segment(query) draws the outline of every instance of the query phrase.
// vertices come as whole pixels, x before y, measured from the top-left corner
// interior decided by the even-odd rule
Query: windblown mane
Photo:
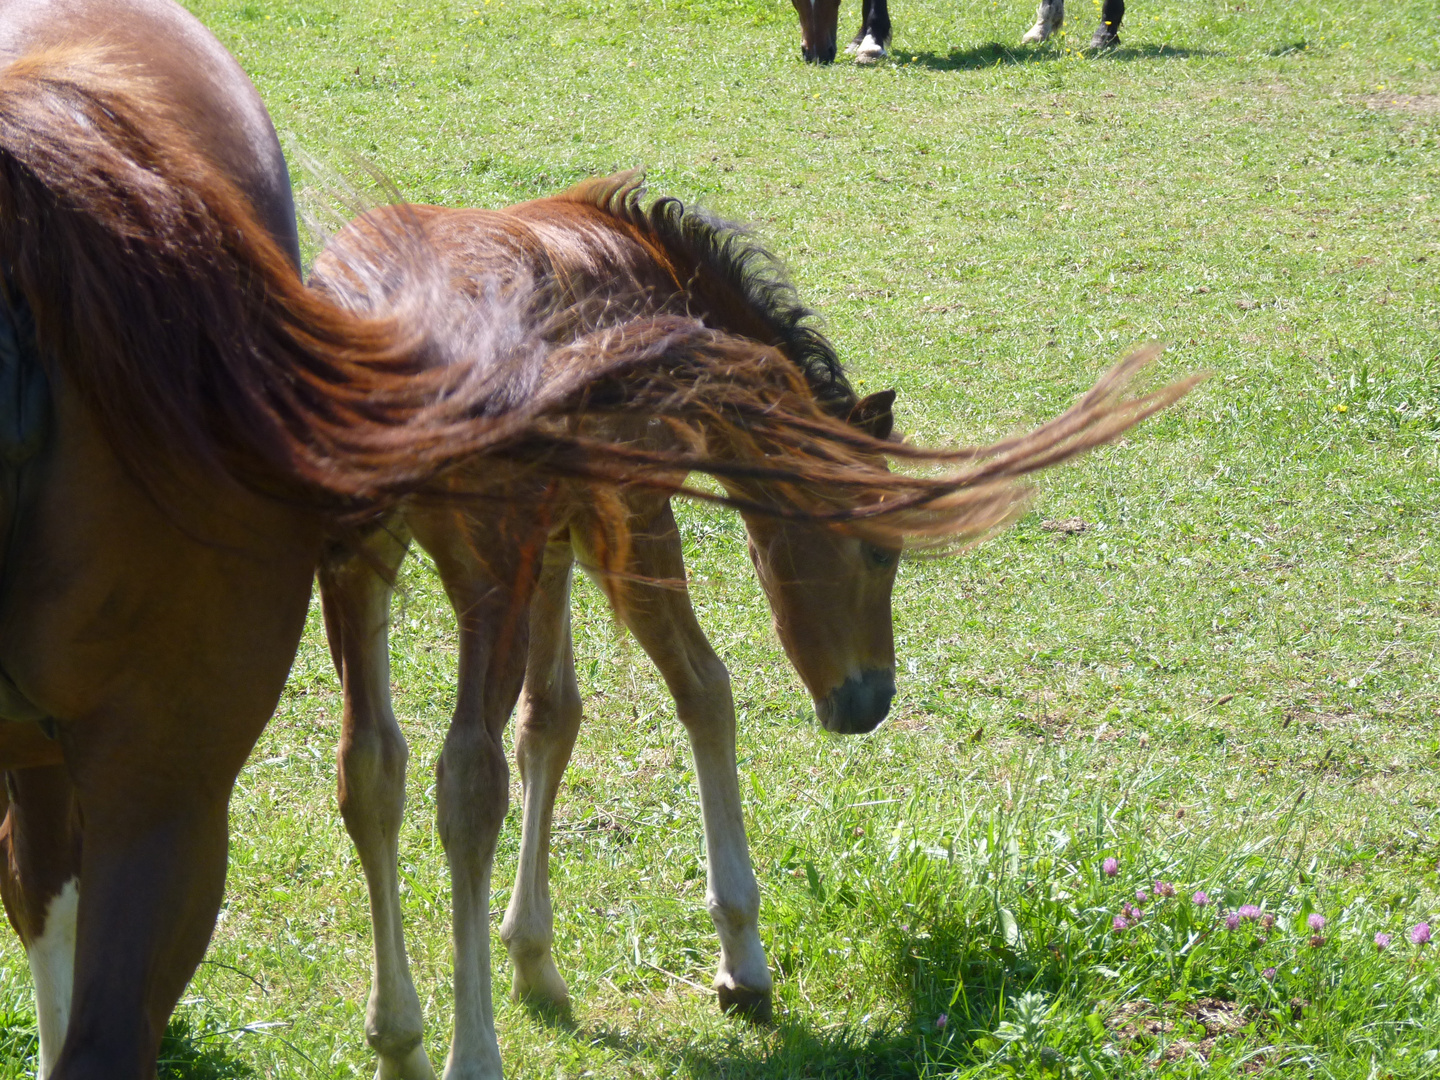
[[[663,255],[681,286],[727,312],[741,312],[758,332],[748,336],[776,349],[797,366],[822,409],[843,419],[857,399],[830,340],[814,325],[817,313],[802,303],[779,258],[760,244],[745,226],[730,222],[666,195],[646,205],[642,173],[637,170],[584,181],[556,195],[553,199],[590,205],[630,227],[643,241]],[[720,327],[736,333],[737,327]]]

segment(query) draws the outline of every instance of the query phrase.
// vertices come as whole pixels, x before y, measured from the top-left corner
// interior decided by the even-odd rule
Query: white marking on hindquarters
[[[855,49],[856,63],[873,63],[884,57],[886,53],[884,46],[876,40],[872,34],[867,33],[860,45]]]
[[[43,1080],[50,1075],[59,1056],[68,1023],[72,995],[78,900],[78,879],[71,879],[51,901],[47,909],[41,935],[27,947],[27,956],[35,988],[40,1047],[37,1079]]]

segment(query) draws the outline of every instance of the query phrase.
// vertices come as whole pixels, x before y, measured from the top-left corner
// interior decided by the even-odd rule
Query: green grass
[[[193,1],[192,6],[242,60],[291,145],[342,171],[367,157],[414,200],[500,206],[617,167],[649,164],[652,187],[756,224],[817,307],[861,388],[900,387],[900,424],[924,440],[986,439],[1051,416],[1133,342],[1171,341],[1161,374],[1216,373],[1186,404],[1042,485],[1037,508],[1006,535],[963,558],[905,566],[895,602],[901,689],[891,721],[871,738],[824,736],[773,638],[735,519],[695,508],[684,513],[696,606],[735,679],[747,811],[779,1009],[774,1030],[756,1032],[718,1016],[708,986],[717,947],[704,905],[699,818],[687,748],[660,683],[587,586],[578,590],[577,653],[589,718],[561,796],[556,835],[557,957],[577,1003],[574,1027],[554,1026],[503,1000],[510,972],[497,964],[498,1030],[511,1077],[823,1077],[1303,1075],[1406,1078],[1440,1075],[1440,961],[1406,935],[1422,918],[1440,926],[1439,558],[1440,494],[1440,49],[1430,3],[1133,3],[1117,54],[1082,56],[1095,14],[1073,4],[1069,37],[1039,49],[1016,48],[1034,5],[897,0],[894,59],[871,69],[802,66],[793,11],[780,1],[419,0]],[[354,1076],[374,1070],[361,1030],[370,945],[363,882],[334,805],[337,686],[314,618],[280,709],[236,789],[229,893],[210,954],[187,995],[177,1042],[201,1075]],[[403,890],[432,1061],[443,1060],[450,1020],[447,875],[434,824],[433,764],[453,700],[454,630],[434,574],[412,563],[395,625],[396,702],[414,749]],[[23,957],[8,940],[0,957],[0,1077],[24,1072],[33,1029]],[[1124,933],[1111,929],[1121,905],[1158,878],[1180,887]],[[518,811],[502,834],[494,911],[503,912],[518,846]],[[1256,903],[1279,919],[1263,944],[1256,923],[1225,931],[1218,912]],[[1043,524],[1073,517],[1090,526],[1074,536]],[[1306,915],[1329,920],[1313,948]]]

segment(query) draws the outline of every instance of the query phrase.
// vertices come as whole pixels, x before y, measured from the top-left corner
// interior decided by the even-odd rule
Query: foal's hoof
[[[380,1055],[374,1080],[435,1080],[436,1075],[422,1045],[416,1045],[406,1052],[390,1055]]]
[[[572,1014],[571,1002],[567,985],[555,966],[552,959],[547,956],[539,961],[527,965],[528,971],[517,964],[511,992],[512,1000],[544,1015],[560,1019],[569,1019]]]
[[[1093,50],[1102,51],[1117,47],[1120,43],[1118,33],[1108,26],[1102,25],[1096,31],[1089,46]]]
[[[1041,43],[1047,40],[1051,33],[1050,29],[1041,23],[1037,22],[1033,27],[1022,36],[1021,44],[1036,44]]]
[[[755,990],[738,986],[716,986],[721,1009],[726,1013],[756,1024],[769,1024],[772,1020],[772,990]]]

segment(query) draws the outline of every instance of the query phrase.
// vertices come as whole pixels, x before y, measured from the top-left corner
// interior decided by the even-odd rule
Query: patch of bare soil
[[[1208,1061],[1218,1039],[1238,1031],[1248,1020],[1246,1007],[1233,1002],[1204,998],[1187,1004],[1177,1013],[1162,1014],[1153,1003],[1146,1001],[1128,1002],[1118,1007],[1105,1024],[1122,1049],[1134,1052],[1150,1049],[1156,1041],[1164,1039],[1163,1059],[1173,1062],[1192,1055]]]
[[[1042,521],[1041,528],[1046,531],[1063,533],[1069,535],[1075,535],[1083,532],[1093,527],[1091,524],[1078,517],[1057,520],[1053,519]]]
[[[1382,93],[1369,95],[1362,99],[1368,108],[1428,116],[1440,115],[1440,94],[1396,95]]]

